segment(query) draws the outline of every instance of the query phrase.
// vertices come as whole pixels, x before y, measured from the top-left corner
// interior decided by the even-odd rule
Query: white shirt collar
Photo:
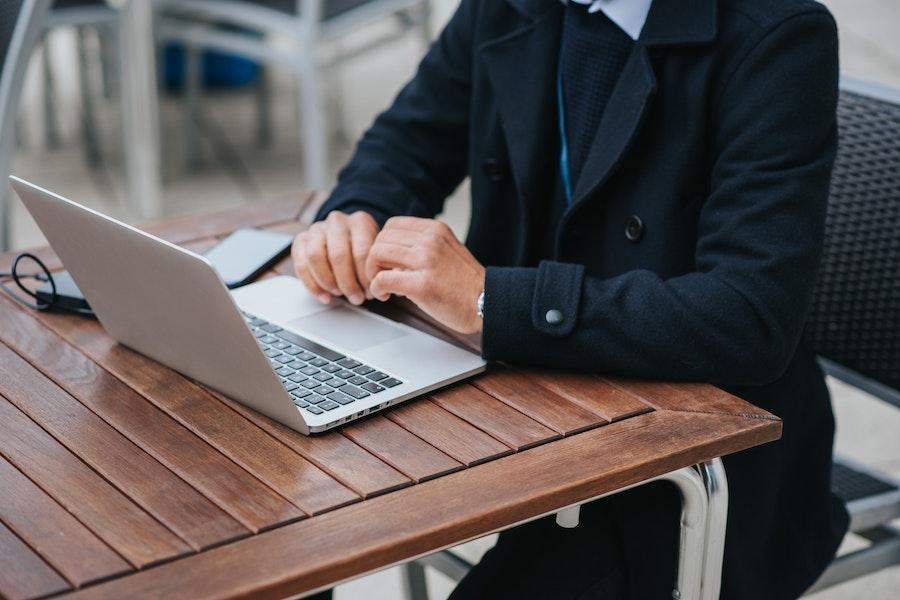
[[[589,6],[588,13],[594,13],[602,10],[610,20],[614,22],[634,40],[637,40],[644,25],[653,0],[571,0],[576,3]],[[568,0],[562,0],[564,4]]]

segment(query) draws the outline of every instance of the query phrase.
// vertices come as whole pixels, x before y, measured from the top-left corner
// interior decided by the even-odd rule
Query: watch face
[[[484,307],[484,297],[485,295],[483,290],[477,299],[476,304],[476,312],[479,317],[483,319],[484,317],[483,311]]]

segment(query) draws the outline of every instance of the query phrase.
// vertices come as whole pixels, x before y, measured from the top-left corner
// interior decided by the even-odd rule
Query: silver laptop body
[[[301,433],[320,432],[485,370],[485,362],[476,355],[417,330],[337,300],[324,307],[293,277],[272,277],[229,292],[207,259],[15,177],[10,177],[11,184],[78,285],[106,331],[119,342],[221,392]]]

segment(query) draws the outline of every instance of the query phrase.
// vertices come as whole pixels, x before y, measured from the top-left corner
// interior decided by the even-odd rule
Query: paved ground
[[[198,212],[215,207],[236,205],[302,189],[297,122],[293,109],[293,83],[286,73],[272,73],[277,101],[273,104],[275,136],[270,145],[262,148],[256,144],[254,96],[249,92],[219,93],[205,101],[202,128],[203,163],[198,169],[189,169],[185,162],[181,106],[178,96],[161,98],[166,213],[170,215]],[[78,129],[80,104],[75,69],[72,32],[60,31],[52,36],[51,54],[54,62],[61,143],[55,150],[46,148],[41,106],[43,91],[37,69],[33,68],[26,86],[23,116],[23,141],[13,171],[116,216],[135,221],[124,207],[119,114],[115,101],[98,100],[98,120],[103,161],[93,168],[86,164]],[[335,133],[332,155],[333,165],[340,165],[350,154],[351,144],[378,111],[387,106],[401,84],[410,76],[423,49],[412,37],[348,63],[337,73],[330,92],[344,98],[343,138]],[[900,4],[895,0],[826,0],[839,22],[843,73],[900,86]],[[900,477],[900,412],[836,382],[830,382],[838,421],[837,450]],[[900,597],[900,568],[896,567],[816,595],[817,600],[871,599],[888,600]],[[400,597],[400,570],[392,569],[338,588],[337,600],[386,600]],[[42,242],[40,234],[18,203],[14,208],[14,245],[24,247]],[[448,203],[445,217],[461,236],[468,222],[467,191],[464,185]],[[439,574],[428,575],[433,598],[445,598],[453,585]],[[454,0],[436,0],[435,24],[443,23],[454,7]],[[465,547],[464,551],[474,559],[492,542],[488,539]],[[100,88],[97,68],[91,71],[93,88]],[[845,549],[859,546],[859,540],[849,539]],[[375,35],[377,27],[363,35]]]

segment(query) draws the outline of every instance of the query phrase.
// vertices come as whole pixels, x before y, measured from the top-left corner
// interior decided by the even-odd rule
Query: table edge
[[[572,504],[578,503],[652,478],[691,465],[779,439],[781,432],[781,421],[742,416],[657,410],[472,467],[455,473],[272,530],[205,552],[70,593],[71,598],[111,598],[151,591],[170,597],[201,598],[281,598],[330,586],[444,548],[468,541]],[[545,481],[542,491],[522,499],[519,491],[497,487],[488,507],[454,508],[463,514],[448,524],[446,515],[425,511],[417,515],[415,508],[433,506],[435,496],[450,488],[462,497],[478,490],[477,479],[499,472],[521,472],[551,460],[554,454],[564,455],[575,464],[575,473],[567,475],[568,483],[548,470],[540,474]],[[403,510],[422,522],[396,535],[378,531],[346,552],[332,543],[329,550],[318,553],[319,561],[273,565],[266,553],[267,546],[277,546],[285,555],[302,555],[303,540],[327,538],[344,518],[366,523],[363,533],[376,531],[385,503],[411,501]],[[654,434],[669,434],[680,451],[651,451],[647,459],[616,470],[599,472],[589,465],[608,457],[609,443],[593,443],[615,432],[649,432],[651,427]],[[693,426],[703,437],[696,443],[687,442],[679,434],[684,426]],[[720,436],[714,430],[723,424],[731,428],[728,434]],[[262,575],[255,581],[247,581],[245,570]],[[163,580],[165,590],[157,586]]]

